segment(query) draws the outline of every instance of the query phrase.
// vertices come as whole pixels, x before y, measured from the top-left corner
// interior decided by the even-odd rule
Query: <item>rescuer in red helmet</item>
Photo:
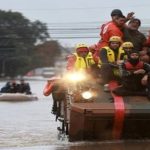
[[[75,53],[72,54],[67,57],[67,70],[77,70],[75,71],[88,69],[94,64],[95,64],[92,54],[89,50],[89,48],[86,44],[82,43],[80,43],[76,45],[75,48]]]

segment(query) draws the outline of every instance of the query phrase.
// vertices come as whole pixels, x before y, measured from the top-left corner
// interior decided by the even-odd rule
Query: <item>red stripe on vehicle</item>
[[[122,96],[118,96],[114,94],[111,92],[112,95],[114,99],[115,113],[113,128],[112,133],[113,139],[120,139],[122,134],[124,120],[125,114],[125,108],[123,98]],[[113,81],[109,83],[109,88],[111,91],[118,86],[117,82],[115,81]]]

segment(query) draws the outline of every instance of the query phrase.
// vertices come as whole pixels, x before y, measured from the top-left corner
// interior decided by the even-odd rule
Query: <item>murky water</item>
[[[100,142],[79,142],[71,143],[66,140],[62,141],[63,140],[58,140],[58,136],[57,127],[60,123],[55,122],[55,117],[51,113],[52,100],[51,97],[46,97],[42,95],[43,88],[46,82],[44,81],[29,81],[32,91],[37,95],[39,99],[38,101],[16,102],[0,102],[0,149],[5,150],[92,150],[100,150],[98,149],[105,150],[150,150],[150,140],[128,141],[118,141],[112,142],[114,141]],[[0,82],[0,87],[4,86],[4,82]]]

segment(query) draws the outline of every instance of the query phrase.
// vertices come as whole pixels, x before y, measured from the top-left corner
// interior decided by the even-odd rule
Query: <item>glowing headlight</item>
[[[81,94],[84,99],[88,100],[92,98],[93,96],[93,95],[90,91],[86,91]]]
[[[68,80],[71,81],[76,82],[81,81],[85,79],[85,75],[81,73],[77,72],[77,73],[68,74],[67,77]]]

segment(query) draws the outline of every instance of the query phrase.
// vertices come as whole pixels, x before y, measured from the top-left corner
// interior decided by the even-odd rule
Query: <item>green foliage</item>
[[[34,52],[34,56],[35,58],[38,62],[35,63],[37,64],[41,67],[45,66],[46,67],[53,66],[55,61],[61,53],[59,44],[58,45],[57,41],[48,41],[35,47]]]
[[[35,67],[39,67],[45,65],[49,65],[52,63],[47,63],[48,59],[47,58],[50,53],[46,53],[41,44],[40,47],[44,50],[39,50],[35,51],[38,46],[34,46],[38,43],[45,43],[49,37],[48,29],[47,28],[46,24],[39,21],[38,20],[33,22],[26,18],[20,13],[19,12],[5,11],[0,10],[0,66],[1,64],[0,70],[0,74],[4,73],[9,76],[22,75],[29,70],[33,69]],[[53,48],[58,50],[59,44],[56,42],[51,42]],[[60,52],[56,53],[60,55]],[[57,47],[56,49],[53,47]],[[40,52],[40,54],[36,53]]]

